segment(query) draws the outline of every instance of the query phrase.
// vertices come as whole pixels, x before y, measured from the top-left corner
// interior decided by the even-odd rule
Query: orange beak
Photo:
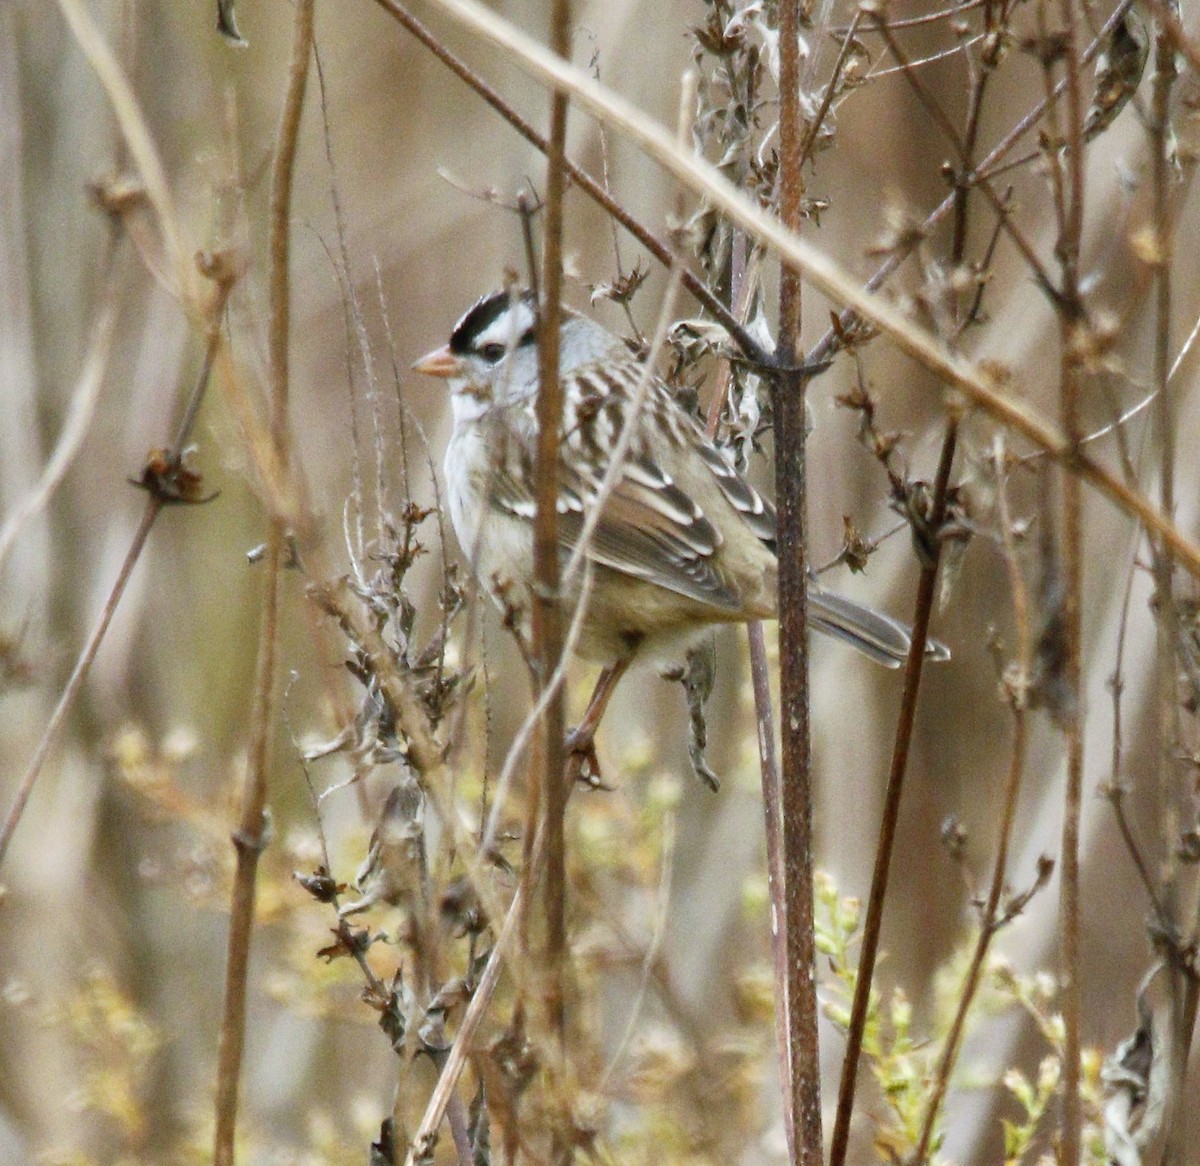
[[[445,379],[452,378],[461,374],[463,370],[463,364],[460,358],[451,352],[448,346],[443,346],[428,353],[413,364],[412,368],[419,373],[430,376]]]

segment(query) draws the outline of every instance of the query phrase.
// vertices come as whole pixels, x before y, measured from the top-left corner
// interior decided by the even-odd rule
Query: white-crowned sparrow
[[[712,624],[770,618],[776,614],[775,510],[737,471],[657,377],[651,376],[638,417],[630,417],[643,366],[620,339],[586,317],[564,308],[559,339],[563,402],[558,533],[566,556],[575,548],[625,425],[634,427],[625,458],[585,549],[593,575],[576,651],[607,666],[587,719],[597,721],[616,681],[635,656],[675,665]],[[446,496],[458,539],[482,585],[528,628],[529,591],[533,578],[534,477],[538,375],[535,302],[528,292],[500,291],[481,299],[457,322],[448,344],[416,361],[416,371],[449,380],[454,426],[445,457]],[[880,663],[895,668],[907,657],[910,629],[891,617],[813,585],[809,588],[809,617],[813,627],[841,638]],[[563,587],[569,611],[580,593],[581,571]],[[948,659],[947,648],[931,641],[930,658]]]

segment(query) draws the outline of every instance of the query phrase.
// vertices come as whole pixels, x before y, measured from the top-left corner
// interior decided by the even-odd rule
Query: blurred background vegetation
[[[263,571],[246,554],[266,537],[262,493],[244,428],[217,378],[200,412],[191,463],[213,501],[164,509],[28,805],[0,874],[0,1162],[167,1162],[208,1160],[237,799],[246,759]],[[0,566],[0,792],[6,809],[118,572],[146,501],[133,486],[151,449],[169,445],[204,355],[203,336],[88,191],[131,172],[108,98],[56,5],[0,1],[0,522],[29,497],[98,360],[97,390],[78,449],[48,504],[24,521]],[[724,785],[715,795],[691,778],[681,694],[647,672],[624,683],[600,737],[610,792],[579,792],[568,810],[579,1085],[602,1161],[783,1162],[754,716],[741,629],[722,632],[720,682],[709,713],[710,758]],[[434,507],[448,412],[442,389],[407,372],[475,298],[525,267],[519,220],[497,203],[544,183],[544,160],[375,4],[317,5],[319,72],[307,92],[293,202],[291,435],[324,562],[348,571],[357,455],[371,525],[374,448],[386,450],[384,508]],[[354,776],[345,753],[302,764],[302,750],[334,737],[362,694],[342,666],[346,646],[315,613],[297,571],[283,579],[280,703],[270,778],[271,842],[262,860],[240,1129],[246,1162],[362,1162],[393,1104],[398,1064],[350,960],[318,960],[336,918],[291,879],[322,863],[313,795]],[[879,985],[888,1033],[910,1033],[901,1062],[872,1057],[887,1089],[864,1088],[851,1152],[855,1160],[904,1155],[895,1081],[931,1061],[991,865],[1013,735],[997,672],[1014,651],[1011,589],[988,517],[946,584],[933,627],[954,661],[927,672],[883,935]],[[292,32],[289,4],[245,2],[237,14],[248,48],[234,48],[215,32],[213,5],[114,0],[86,6],[129,77],[164,163],[189,251],[232,248],[240,266],[224,325],[238,376],[256,399],[265,378],[267,179]],[[1086,496],[1082,1012],[1085,1042],[1104,1057],[1134,1028],[1134,993],[1151,962],[1146,897],[1101,786],[1119,779],[1147,865],[1164,860],[1154,622],[1137,529],[1105,501]],[[828,201],[808,237],[864,280],[905,222],[919,221],[946,195],[946,143],[877,37],[861,33],[865,81],[836,106],[834,141],[806,171],[810,197]],[[877,397],[881,428],[900,431],[909,476],[934,477],[944,396],[929,373],[879,340],[838,361],[810,388],[811,559],[837,556],[846,519],[869,538],[894,526],[886,477],[837,399],[862,379]],[[867,890],[901,681],[822,640],[812,651],[816,816],[826,912]],[[1036,1013],[1054,1014],[1053,986],[1030,977],[1058,969],[1057,877],[995,939],[998,957],[947,1108],[943,1154],[956,1161],[1000,1160],[1003,1126],[1026,1113],[1006,1069],[1035,1080],[1048,1046]],[[1134,104],[1088,150],[1084,268],[1089,304],[1115,322],[1112,371],[1087,399],[1087,429],[1145,396],[1155,335],[1150,272],[1136,241],[1150,220],[1149,138]],[[576,4],[574,59],[667,126],[711,4],[600,0]],[[983,318],[961,347],[1011,369],[1016,393],[1051,417],[1056,413],[1058,321],[1013,246],[990,253]],[[529,699],[525,671],[493,611],[478,603],[479,633],[455,623],[448,660],[474,674],[454,763],[465,805],[500,764]],[[1057,857],[1062,814],[1063,736],[1044,716],[1034,720],[1006,882],[1017,892],[1035,885],[1041,856]],[[677,190],[653,162],[573,112],[567,152],[656,233],[666,234]],[[570,303],[646,261],[576,190],[565,204]],[[350,883],[399,766],[378,765],[319,803],[335,879]],[[977,10],[904,33],[924,83],[960,122]],[[907,619],[918,565],[905,533],[884,542],[861,577],[839,567],[830,584]],[[1043,90],[1040,64],[1013,44],[990,89],[980,139],[996,141]],[[539,86],[429,8],[429,25],[540,126],[548,104]],[[405,579],[421,644],[438,631],[443,556],[461,561],[431,516],[418,530],[426,549]],[[1192,75],[1180,81],[1171,195],[1177,256],[1193,252]],[[1194,359],[1185,357],[1177,377],[1178,524],[1196,531]],[[957,474],[972,514],[990,515],[992,423],[969,415]],[[1047,181],[1034,164],[1007,177],[1024,231],[1049,263],[1055,230]],[[1174,265],[1173,354],[1198,316],[1200,267]],[[826,77],[851,6],[839,4],[810,35],[816,78]],[[913,297],[941,261],[947,240],[934,232],[891,287]],[[1012,511],[1035,527],[1050,489],[1041,471],[1012,478]],[[845,1006],[839,959],[855,948],[829,919],[826,1000]],[[1114,774],[1111,680],[1123,634],[1123,755]],[[666,276],[653,266],[631,312],[650,331]],[[827,1107],[836,1093],[841,1031],[821,1022]],[[429,1057],[406,1076],[414,1124],[436,1077]],[[504,0],[502,14],[542,38],[544,5]],[[831,306],[814,293],[805,301],[806,340],[823,334]],[[402,936],[402,909],[375,904],[370,926]],[[1128,426],[1134,456],[1156,456],[1143,414]],[[390,979],[404,941],[371,949],[378,976]],[[971,255],[984,256],[995,227],[982,213],[972,224]],[[1191,1111],[1183,1161],[1199,1161],[1200,1116]],[[622,311],[607,302],[590,309],[612,329],[628,329]],[[570,687],[576,716],[593,674],[579,665]],[[502,1032],[512,1003],[502,990],[488,1039]],[[1041,1123],[1028,1156],[1048,1151],[1051,1120]],[[1036,537],[1022,562],[1037,595]],[[1039,10],[1031,0],[1015,22],[1031,30]]]

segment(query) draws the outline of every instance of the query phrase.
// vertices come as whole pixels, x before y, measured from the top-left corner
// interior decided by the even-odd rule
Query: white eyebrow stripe
[[[503,313],[476,336],[472,342],[472,347],[481,351],[486,345],[498,343],[506,347],[510,347],[535,324],[534,313],[524,301],[516,301],[510,310]]]

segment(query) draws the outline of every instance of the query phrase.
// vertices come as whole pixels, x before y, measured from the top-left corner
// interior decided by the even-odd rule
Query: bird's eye
[[[485,344],[481,349],[480,354],[484,360],[493,364],[497,363],[502,359],[506,352],[506,347],[502,344],[495,342]]]

